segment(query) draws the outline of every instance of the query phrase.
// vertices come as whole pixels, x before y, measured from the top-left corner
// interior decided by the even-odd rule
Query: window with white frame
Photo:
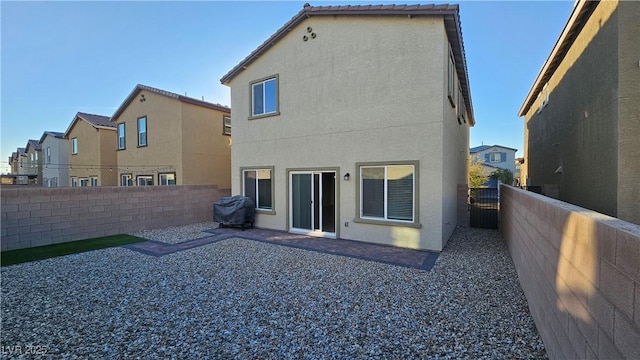
[[[137,119],[138,139],[138,146],[140,147],[147,146],[147,120],[146,116]]]
[[[153,184],[153,176],[149,175],[136,176],[137,186],[152,186]]]
[[[48,147],[46,149],[46,163],[49,164],[51,163],[51,149],[52,148]]]
[[[176,185],[175,173],[162,173],[158,174],[158,184],[161,185]]]
[[[72,138],[71,143],[71,151],[74,155],[78,153],[78,141],[77,136],[76,138]]]
[[[505,154],[507,153],[495,152],[489,154],[489,161],[492,162],[502,162],[503,154],[507,155]]]
[[[126,141],[125,134],[125,123],[119,123],[117,126],[118,150],[122,150],[126,149],[126,144],[125,139]]]
[[[224,115],[223,118],[223,135],[231,135],[231,117],[227,115]]]
[[[77,177],[73,176],[72,178],[71,176],[71,187],[77,187],[78,185],[78,181]]]
[[[133,186],[132,174],[121,174],[121,180],[120,185],[123,186]]]
[[[252,107],[251,112],[252,116],[263,116],[278,113],[278,77],[274,76],[266,79],[261,80],[251,83],[251,95],[252,99],[251,104]]]
[[[267,210],[273,210],[273,186],[272,169],[245,169],[243,172],[243,195],[250,198],[254,201],[256,209]]]
[[[98,185],[98,177],[96,176],[91,176],[90,179],[90,186],[93,187],[97,187]]]
[[[83,178],[79,178],[79,186],[81,187],[85,187],[89,186],[89,179],[85,177],[81,177]]]
[[[455,83],[456,85],[455,64],[453,54],[450,50],[448,61],[448,90],[447,94],[452,107],[456,106],[455,98],[456,94]]]
[[[401,164],[397,165],[361,165],[359,169],[360,175],[360,192],[359,196],[360,204],[360,218],[365,219],[410,222],[415,222],[415,172],[416,166],[412,164]]]

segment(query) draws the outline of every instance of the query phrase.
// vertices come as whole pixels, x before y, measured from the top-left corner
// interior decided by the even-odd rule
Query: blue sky
[[[194,2],[22,2],[2,1],[0,5],[1,51],[0,172],[8,172],[7,159],[17,147],[24,147],[29,139],[39,139],[44,131],[65,132],[77,111],[110,116],[138,83],[226,105],[230,104],[230,89],[220,84],[219,79],[300,10],[304,3],[295,1],[227,2],[208,1]],[[459,6],[476,123],[471,130],[471,146],[497,144],[518,149],[518,157],[523,153],[523,120],[517,113],[534,80],[560,34],[573,8],[574,1],[461,1]],[[371,1],[308,1],[313,5],[390,3]]]

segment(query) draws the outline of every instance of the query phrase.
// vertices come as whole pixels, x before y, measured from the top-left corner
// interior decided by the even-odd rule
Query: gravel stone
[[[152,240],[170,244],[174,244],[205,237],[213,235],[203,231],[218,228],[218,224],[214,222],[203,222],[201,223],[197,223],[184,226],[163,228],[150,230],[142,230],[129,234],[131,235],[143,238],[148,240]]]
[[[498,358],[546,359],[546,353],[531,317],[506,245],[496,230],[458,228],[430,272],[235,238],[159,257],[149,256],[123,248],[111,248],[1,268],[2,302],[2,348],[13,346],[42,346],[51,358],[188,358],[211,359],[227,358],[338,359],[371,358],[493,359]]]

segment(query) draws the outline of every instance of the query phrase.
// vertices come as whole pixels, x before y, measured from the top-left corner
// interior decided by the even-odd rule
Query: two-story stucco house
[[[69,186],[74,187],[99,186],[117,186],[116,130],[115,124],[111,123],[110,117],[78,112],[65,132],[64,137],[67,141],[67,150],[69,158]]]
[[[640,225],[640,163],[638,156],[640,133],[640,21],[640,1],[591,1],[579,0],[552,51],[534,82],[519,112],[525,122],[525,142],[522,175],[528,185],[554,187],[559,199]]]
[[[232,152],[232,192],[254,198],[257,207],[256,224],[261,227],[319,236],[349,239],[414,248],[441,251],[458,222],[457,198],[466,199],[469,127],[474,123],[458,5],[364,6],[307,6],[224,76],[220,82],[231,87],[232,115],[234,138]]]
[[[207,102],[139,84],[132,91],[111,117],[117,129],[117,153],[119,186],[169,185],[191,185],[214,184],[226,189],[230,188],[231,126],[230,109],[224,106]]]
[[[42,186],[47,187],[69,187],[69,157],[67,140],[64,137],[64,133],[49,131],[45,131],[41,137],[39,142],[41,147],[42,179]]]
[[[25,160],[23,166],[24,167],[23,172],[29,179],[29,184],[34,185],[42,185],[41,149],[41,147],[38,140],[29,139],[25,148]]]
[[[516,168],[515,163],[515,155],[518,149],[515,149],[499,145],[483,145],[471,148],[469,152],[472,159],[474,161],[480,162],[486,169],[487,173],[491,174],[493,172],[498,169],[507,169],[513,174],[515,179]],[[491,188],[494,188],[498,186],[496,179],[490,178],[486,185]]]

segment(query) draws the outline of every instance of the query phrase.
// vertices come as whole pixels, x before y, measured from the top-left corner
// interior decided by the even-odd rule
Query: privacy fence
[[[183,225],[212,220],[214,202],[224,196],[230,196],[230,189],[221,189],[213,185],[185,185],[181,186],[117,187],[51,188],[33,188],[9,186],[0,188],[1,214],[1,251],[19,249],[137,231],[141,230]]]
[[[530,192],[503,185],[501,189],[500,211],[502,232],[507,243],[532,314],[550,359],[640,359],[640,226],[633,224]]]

